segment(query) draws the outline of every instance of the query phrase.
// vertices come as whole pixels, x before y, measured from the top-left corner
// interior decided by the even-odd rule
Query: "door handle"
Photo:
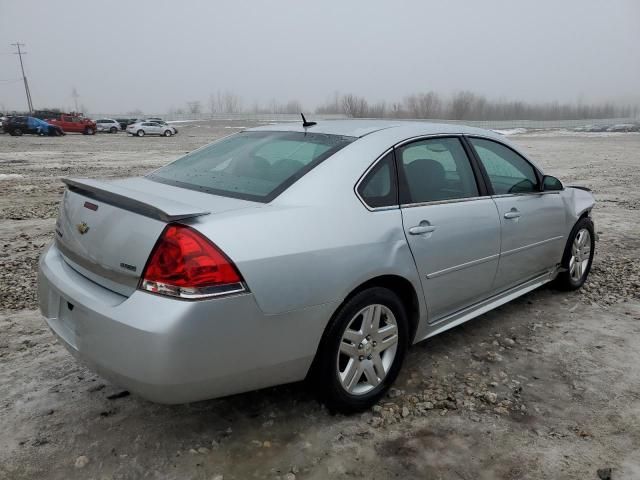
[[[504,216],[505,219],[515,219],[520,217],[522,215],[521,214],[516,208],[512,208],[510,211],[505,213]]]
[[[427,221],[422,220],[419,225],[411,227],[408,230],[411,235],[420,235],[433,232],[436,230],[436,227],[432,225]]]

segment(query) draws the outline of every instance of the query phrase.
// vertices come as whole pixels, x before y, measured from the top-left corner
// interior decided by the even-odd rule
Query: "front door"
[[[468,137],[486,173],[494,194],[493,198],[498,208],[501,224],[501,251],[499,267],[494,287],[496,291],[503,290],[523,282],[551,268],[560,262],[565,244],[563,229],[566,222],[564,206],[558,191],[541,192],[539,186],[539,178],[534,167],[515,151],[500,143],[489,139]]]
[[[431,324],[486,297],[490,291],[497,269],[500,247],[500,223],[495,203],[482,191],[476,179],[478,172],[474,170],[460,139],[456,137],[435,137],[412,142],[396,149],[402,216],[405,233],[420,274]]]

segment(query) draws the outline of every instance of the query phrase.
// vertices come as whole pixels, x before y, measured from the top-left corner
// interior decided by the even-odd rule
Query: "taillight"
[[[217,247],[201,234],[190,227],[178,224],[169,224],[164,230],[152,251],[141,277],[140,289],[159,294],[188,299],[197,299],[242,292],[246,290],[243,280],[232,261]]]

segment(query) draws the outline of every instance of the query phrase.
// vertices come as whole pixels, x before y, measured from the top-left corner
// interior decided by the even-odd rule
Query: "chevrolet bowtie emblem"
[[[78,231],[81,235],[83,235],[89,231],[89,226],[84,222],[77,224],[76,227]]]

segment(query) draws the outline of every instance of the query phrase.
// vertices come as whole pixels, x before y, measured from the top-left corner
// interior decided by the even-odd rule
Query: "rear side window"
[[[357,190],[363,201],[371,208],[377,208],[398,205],[396,171],[392,152],[390,152],[378,162],[360,183]]]
[[[399,167],[401,171],[401,203],[405,204],[460,199],[478,196],[478,188],[471,164],[459,139],[452,137],[448,138],[436,138],[416,141],[398,148]]]
[[[511,149],[494,141],[477,138],[469,138],[487,174],[496,195],[535,192],[539,190],[537,177],[534,169],[530,163]]]
[[[220,195],[262,202],[269,202],[318,164],[353,141],[355,137],[297,132],[242,132],[223,139],[193,152],[158,170],[149,175],[150,179],[161,182]]]

